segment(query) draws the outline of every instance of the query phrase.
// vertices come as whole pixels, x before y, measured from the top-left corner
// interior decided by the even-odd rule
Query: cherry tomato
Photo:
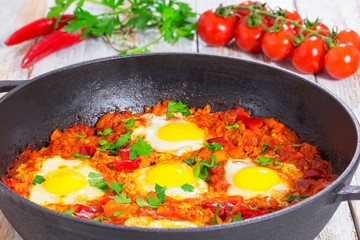
[[[339,44],[328,51],[325,57],[325,67],[328,73],[334,78],[339,79],[346,78],[354,74],[358,70],[360,62],[360,54],[358,50],[354,47],[349,45],[343,44]]]
[[[330,31],[328,27],[324,24],[323,23],[319,23],[315,26],[308,29],[315,30],[323,30]],[[320,31],[319,33],[318,31],[318,34],[323,36],[330,37],[331,35],[327,32]],[[304,31],[303,30],[303,35],[305,36],[309,34],[308,32]]]
[[[251,27],[247,26],[246,21],[249,17],[245,17],[240,19],[235,28],[235,41],[238,47],[243,50],[249,52],[253,52],[253,53],[262,51],[261,50],[261,41],[262,37],[264,34],[264,29],[261,23],[259,25],[255,27]],[[266,20],[263,20],[264,23],[267,23]]]
[[[282,10],[286,12],[286,14],[284,18],[290,20],[294,21],[302,19],[301,18],[301,17],[297,11],[293,11],[285,10],[286,9]],[[298,33],[299,30],[300,29],[293,24],[287,23],[284,25],[286,25],[290,28],[294,30]],[[275,21],[275,19],[273,18],[267,18],[267,21],[268,19],[270,25],[273,25]],[[304,23],[301,21],[298,23],[302,25]],[[278,24],[280,23],[279,21]]]
[[[234,35],[234,28],[237,21],[237,17],[233,16],[228,17],[224,17],[218,16],[213,10],[208,10],[201,15],[198,21],[197,26],[197,31],[201,39],[206,43],[211,46],[223,46],[230,42]]]
[[[292,44],[291,39],[291,35],[296,35],[296,31],[292,29],[290,29],[286,26],[284,24],[284,26],[280,31],[276,32],[268,32],[266,31],[263,37],[261,43],[262,52],[272,60],[278,61],[286,59],[290,57],[293,50],[294,50],[295,46]]]
[[[237,6],[243,7],[247,7],[251,4],[257,4],[255,3],[262,5],[264,5],[261,2],[257,1],[246,1],[241,3]],[[240,17],[242,17],[246,16],[250,14],[250,11],[244,10],[234,10],[234,13],[236,13],[240,15],[242,16]],[[267,11],[267,8],[265,6],[261,9],[264,11]]]
[[[360,38],[358,34],[354,31],[350,29],[345,29],[347,30],[340,31],[336,37],[339,42],[339,43],[351,45],[358,49],[359,53],[360,51]]]
[[[315,36],[311,36],[305,40],[297,47],[293,51],[291,57],[292,62],[296,69],[297,69],[301,72],[310,74],[318,72],[323,69],[324,64],[324,60],[326,52],[325,46],[325,42],[319,38]]]

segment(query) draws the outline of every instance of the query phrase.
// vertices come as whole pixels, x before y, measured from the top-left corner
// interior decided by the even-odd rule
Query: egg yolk
[[[248,167],[240,170],[234,175],[233,179],[234,183],[238,188],[242,189],[246,189],[254,191],[267,191],[272,187],[281,183],[281,180],[278,175],[274,170],[263,167]]]
[[[52,172],[45,176],[45,180],[42,184],[43,188],[52,194],[63,195],[67,194],[71,192],[80,190],[86,186],[87,184],[87,179],[81,174],[77,172],[67,169],[63,169]]]
[[[198,128],[195,126],[191,124],[180,122],[174,122],[166,125],[162,127],[158,130],[158,135],[160,139],[168,141],[173,141],[192,140],[198,140],[202,138],[202,131]]]
[[[194,184],[194,180],[193,173],[191,170],[179,165],[168,163],[170,164],[162,164],[154,167],[147,171],[146,176],[146,180],[149,184],[154,185],[159,184],[160,186],[175,187],[180,187],[186,183],[191,185]]]

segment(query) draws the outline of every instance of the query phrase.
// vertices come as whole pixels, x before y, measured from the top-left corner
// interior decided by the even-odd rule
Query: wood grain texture
[[[89,39],[70,48],[65,49],[51,55],[31,68],[25,69],[20,68],[21,61],[26,52],[35,41],[33,40],[7,48],[3,42],[16,29],[38,18],[45,16],[47,11],[54,1],[50,0],[18,0],[14,1],[0,0],[0,4],[6,2],[6,11],[3,10],[0,19],[2,23],[6,22],[6,27],[0,25],[0,80],[8,80],[29,79],[52,70],[75,63],[102,57],[113,56],[119,54],[106,44],[102,38],[94,39]],[[154,52],[197,52],[209,54],[231,56],[264,63],[293,71],[302,76],[323,86],[341,98],[354,112],[356,116],[360,117],[360,72],[349,78],[339,81],[332,80],[324,70],[316,75],[309,74],[305,75],[296,71],[289,60],[280,62],[273,62],[261,53],[255,54],[246,53],[238,49],[235,43],[231,43],[227,46],[216,48],[207,46],[202,40],[195,37],[194,40],[183,39],[173,46],[166,44],[161,41],[149,48]],[[356,0],[347,0],[345,4],[340,5],[338,1],[334,0],[268,0],[269,7],[281,6],[286,9],[299,11],[302,17],[308,16],[311,20],[319,16],[329,26],[338,25],[340,29],[348,27],[360,32],[360,2]],[[345,239],[353,240],[360,239],[359,227],[360,209],[360,201],[354,201],[349,204],[343,202],[333,217],[316,239],[339,240]],[[196,12],[201,13],[209,9],[217,7],[221,2],[223,5],[240,3],[241,1],[230,0],[226,1],[216,0],[186,0]],[[157,38],[160,34],[155,30],[149,30],[144,33],[134,33],[127,39],[137,45],[141,46]],[[0,239],[20,240],[21,238],[13,229],[0,212]],[[87,2],[85,7],[93,13],[104,11],[103,7]],[[351,184],[360,185],[360,169],[358,169]]]

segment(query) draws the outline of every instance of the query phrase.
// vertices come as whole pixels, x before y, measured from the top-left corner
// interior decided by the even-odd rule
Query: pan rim
[[[295,211],[299,208],[305,207],[309,205],[325,194],[330,194],[337,190],[355,169],[360,160],[360,125],[354,113],[347,105],[344,101],[319,84],[315,83],[292,71],[275,66],[250,60],[233,57],[199,53],[164,52],[162,53],[146,53],[100,58],[73,64],[44,73],[32,79],[23,81],[26,82],[15,88],[0,99],[0,105],[13,95],[20,89],[39,80],[60,72],[76,68],[108,61],[115,61],[118,59],[131,59],[152,57],[165,56],[186,57],[213,58],[230,60],[249,63],[266,67],[284,74],[290,75],[300,80],[305,82],[325,93],[339,104],[346,112],[352,121],[356,130],[357,142],[356,149],[350,163],[335,181],[318,193],[294,205],[272,213],[238,222],[190,228],[156,228],[134,227],[96,222],[69,216],[49,209],[32,202],[16,193],[10,189],[0,181],[0,189],[11,198],[37,211],[43,212],[45,214],[49,214],[53,217],[61,217],[68,221],[111,230],[125,231],[143,233],[182,233],[210,231],[236,228],[251,224],[276,218],[289,212]],[[65,228],[76,232],[76,229],[63,226],[60,228]]]

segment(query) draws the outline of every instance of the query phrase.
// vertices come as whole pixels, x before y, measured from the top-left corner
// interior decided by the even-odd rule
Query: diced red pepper
[[[236,215],[240,212],[241,213],[241,217],[244,219],[252,218],[255,217],[267,214],[268,212],[252,209],[241,209],[235,214],[232,215]]]
[[[107,197],[100,199],[97,203],[97,207],[98,209],[102,209],[102,205],[105,205],[108,201],[113,200],[114,197],[112,196],[107,196]]]
[[[236,108],[235,110],[236,114],[237,112],[238,118],[243,117],[249,117],[249,114],[243,110],[243,109],[239,107],[240,108]]]
[[[242,116],[239,117],[239,118],[245,125],[248,129],[253,130],[257,127],[258,127],[265,121],[262,119],[257,118]]]
[[[203,205],[205,208],[209,208],[213,213],[216,213],[217,205],[219,204],[220,206],[220,208],[218,214],[219,217],[224,215],[227,212],[231,211],[234,205],[232,203],[228,202],[222,202],[224,203],[206,203]]]
[[[305,171],[303,177],[304,179],[315,178],[325,178],[326,176],[324,172],[322,170],[318,169],[309,169]]]
[[[96,148],[91,146],[81,146],[79,154],[83,155],[92,156],[90,157],[94,156],[94,155],[96,152]]]
[[[210,143],[216,142],[219,143],[224,146],[225,145],[227,141],[222,137],[218,137],[216,138],[208,139],[207,141]]]
[[[129,171],[134,170],[139,168],[141,161],[141,159],[139,158],[133,161],[131,160],[117,160],[113,161],[113,165],[116,170],[121,171]]]
[[[80,218],[88,219],[93,217],[96,212],[96,209],[92,207],[81,205],[80,204],[76,211],[74,211],[74,215]]]
[[[120,149],[119,152],[121,155],[124,161],[125,160],[130,160],[129,155],[131,150],[129,149]]]

